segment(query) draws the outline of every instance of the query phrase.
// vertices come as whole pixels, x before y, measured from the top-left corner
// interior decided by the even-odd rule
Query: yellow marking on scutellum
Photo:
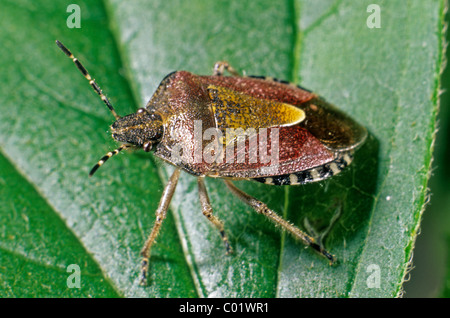
[[[277,127],[275,126],[286,127],[296,125],[305,120],[306,116],[305,112],[301,109],[295,106],[286,103],[278,102],[271,100],[262,99],[243,93],[234,91],[227,88],[213,85],[209,85],[208,88],[209,95],[212,101],[212,108],[216,121],[218,127],[222,128],[239,129],[237,128],[247,129],[253,127],[264,128]]]

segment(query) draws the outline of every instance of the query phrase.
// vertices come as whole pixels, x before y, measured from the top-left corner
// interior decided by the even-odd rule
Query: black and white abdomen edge
[[[353,159],[353,151],[348,151],[344,152],[338,152],[336,158],[332,161],[323,165],[302,171],[276,176],[253,178],[249,180],[254,180],[262,183],[274,185],[297,185],[320,181],[326,179],[335,175],[339,173],[351,163]]]

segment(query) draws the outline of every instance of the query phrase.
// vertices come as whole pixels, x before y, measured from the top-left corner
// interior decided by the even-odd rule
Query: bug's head
[[[163,122],[161,116],[143,108],[140,108],[136,113],[125,116],[124,117],[116,116],[116,120],[111,126],[112,137],[116,140],[123,143],[120,147],[110,152],[100,159],[97,163],[91,170],[89,174],[91,176],[96,172],[98,168],[104,164],[108,159],[117,154],[122,150],[128,148],[138,148],[148,152],[152,149],[153,145],[159,142],[163,134]]]
[[[163,132],[163,124],[161,116],[144,108],[140,108],[137,112],[117,119],[111,126],[112,137],[116,140],[135,148],[141,148],[147,152],[151,150],[153,145],[161,139]]]
[[[99,167],[105,163],[108,159],[117,154],[122,150],[128,148],[141,148],[145,151],[150,151],[155,143],[156,143],[162,138],[163,130],[163,123],[161,117],[157,114],[144,108],[140,108],[136,113],[122,117],[118,115],[108,99],[103,93],[99,86],[81,63],[58,39],[56,43],[63,53],[70,58],[95,91],[106,105],[116,119],[111,127],[112,137],[116,140],[122,142],[121,146],[102,157],[98,162],[91,170],[89,175],[92,176]]]

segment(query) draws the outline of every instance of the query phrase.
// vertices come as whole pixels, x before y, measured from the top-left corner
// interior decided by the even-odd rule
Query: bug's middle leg
[[[232,192],[234,194],[245,203],[251,207],[257,212],[266,216],[272,221],[280,226],[289,232],[295,237],[303,241],[304,244],[311,247],[320,253],[328,259],[332,263],[335,261],[334,256],[328,252],[320,245],[316,243],[315,239],[302,231],[297,227],[285,220],[276,213],[267,207],[267,205],[244,192],[238,188],[230,181],[225,179],[224,181],[227,186]]]
[[[206,188],[204,182],[204,177],[198,177],[198,182],[199,196],[202,209],[202,213],[206,216],[209,221],[211,221],[218,230],[225,245],[227,254],[232,253],[232,248],[229,242],[226,234],[224,228],[222,221],[214,215],[213,216],[213,211],[210,203]]]
[[[180,172],[180,168],[177,168],[173,173],[168,182],[164,190],[158,207],[156,211],[156,219],[150,234],[145,243],[141,251],[142,260],[141,267],[141,274],[140,285],[146,285],[147,281],[147,276],[149,264],[150,253],[151,247],[155,241],[156,238],[159,233],[160,229],[165,218],[179,178]]]

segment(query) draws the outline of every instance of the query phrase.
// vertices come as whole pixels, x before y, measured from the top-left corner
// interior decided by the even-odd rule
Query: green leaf
[[[447,65],[441,77],[442,94],[439,101],[440,105],[438,125],[439,130],[436,138],[432,174],[429,184],[431,197],[431,201],[427,208],[426,214],[421,226],[421,234],[418,238],[414,254],[414,269],[409,282],[405,286],[406,297],[450,297],[450,254],[450,216],[448,212],[450,208],[450,171],[448,163],[449,154],[450,120],[450,93],[447,89],[450,85],[450,70]],[[445,19],[446,26],[450,21],[450,14],[446,10]],[[450,39],[450,33],[446,31],[445,38],[447,44]],[[447,49],[444,58],[448,61],[450,57],[450,53]]]
[[[151,1],[78,2],[81,9],[81,29],[69,29],[66,25],[68,2],[23,1],[3,2],[0,14],[1,28],[0,67],[7,76],[0,88],[0,193],[2,230],[0,234],[0,296],[187,297],[387,297],[399,295],[412,252],[424,205],[432,153],[443,46],[441,40],[444,1],[378,2],[381,12],[381,28],[369,28],[366,23],[370,1]],[[277,229],[262,216],[255,213],[228,192],[221,180],[207,180],[207,187],[215,213],[224,223],[235,254],[227,256],[218,232],[201,213],[195,178],[184,173],[180,180],[167,218],[152,252],[149,287],[138,287],[140,259],[139,252],[151,228],[164,184],[173,168],[143,152],[121,154],[110,160],[91,178],[87,177],[90,167],[103,155],[117,146],[107,132],[113,118],[73,64],[54,44],[55,39],[62,41],[90,71],[122,116],[146,104],[163,77],[171,71],[184,69],[199,74],[210,74],[214,61],[225,60],[242,72],[294,81],[315,91],[350,114],[369,129],[370,138],[356,154],[354,162],[342,175],[320,183],[295,187],[277,187],[247,182],[236,182],[237,186],[259,199],[301,228],[322,237],[325,245],[339,260],[334,266]],[[81,288],[68,288],[66,267],[75,263],[81,268]],[[379,288],[370,285],[379,273]]]

